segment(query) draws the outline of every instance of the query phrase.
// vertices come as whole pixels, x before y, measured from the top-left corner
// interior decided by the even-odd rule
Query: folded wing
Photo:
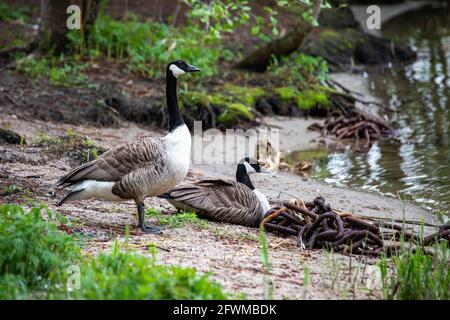
[[[126,145],[120,146],[110,150],[95,160],[82,165],[74,169],[66,175],[60,178],[55,185],[60,188],[64,188],[86,180],[105,181],[113,182],[118,181],[123,177],[133,171],[148,166],[154,166],[162,169],[164,165],[163,156],[164,152],[162,139],[158,138],[146,138]]]
[[[196,211],[199,216],[213,220],[220,221],[249,226],[257,226],[261,219],[261,214],[262,208],[258,199],[254,193],[246,186],[238,182],[218,179],[214,180],[203,180],[196,182],[179,186],[164,194],[162,197],[166,198],[179,209],[190,209]]]

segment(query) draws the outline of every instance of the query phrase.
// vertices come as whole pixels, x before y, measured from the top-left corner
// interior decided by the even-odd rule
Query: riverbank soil
[[[64,230],[82,237],[84,254],[94,254],[108,250],[114,241],[124,242],[129,225],[128,244],[144,255],[150,255],[148,248],[151,243],[158,247],[157,260],[163,264],[190,266],[202,272],[207,272],[229,292],[240,293],[251,299],[267,298],[272,285],[275,299],[378,299],[382,297],[377,266],[378,260],[370,257],[329,253],[323,250],[301,250],[294,239],[272,234],[267,234],[271,272],[267,275],[261,262],[261,246],[257,229],[214,222],[182,224],[165,228],[162,235],[143,234],[137,228],[136,206],[133,202],[114,203],[97,200],[68,203],[61,207],[55,205],[64,196],[60,193],[52,195],[54,183],[72,168],[110,148],[147,136],[160,136],[165,134],[164,77],[151,78],[123,72],[123,65],[98,60],[85,70],[89,85],[80,87],[55,85],[45,78],[33,78],[17,71],[10,61],[0,59],[0,127],[17,133],[23,138],[8,140],[0,139],[0,204],[17,203],[29,207],[42,202],[71,220]],[[321,86],[316,93],[309,91],[309,108],[299,108],[306,99],[297,99],[305,96],[304,92],[299,93],[283,83],[272,82],[267,85],[265,75],[241,72],[221,60],[220,67],[230,71],[225,79],[206,79],[204,86],[208,91],[202,95],[179,94],[186,104],[214,96],[217,105],[206,99],[205,105],[196,104],[191,113],[185,114],[187,123],[192,124],[194,119],[204,119],[204,127],[252,127],[258,125],[267,125],[281,128],[280,151],[284,153],[332,145],[336,143],[307,128],[319,115],[323,119],[328,101]],[[349,188],[332,186],[290,172],[274,171],[269,175],[252,176],[254,183],[273,203],[294,198],[300,198],[309,201],[320,195],[336,209],[362,215],[392,219],[408,219],[438,224],[437,218],[421,208],[406,201]],[[196,164],[191,166],[186,182],[205,177],[235,178],[235,165],[218,165]],[[233,107],[237,118],[220,118],[221,96],[215,95],[218,88],[231,92],[241,100],[240,105],[234,100]],[[161,212],[161,217],[178,214],[164,199],[150,198],[145,201],[146,208],[153,208]],[[142,11],[164,17],[164,11],[156,13],[150,9],[154,2],[140,2],[149,6]],[[250,113],[242,111],[242,101],[250,105]],[[147,216],[148,223],[158,223],[159,217]],[[34,5],[31,15],[40,15]],[[10,40],[0,37],[1,45]],[[233,44],[237,39],[229,38],[229,45]],[[120,5],[111,12],[122,10]],[[336,66],[346,65],[337,61]],[[359,54],[355,48],[351,54]]]
[[[75,161],[68,155],[57,158],[42,147],[2,144],[0,148],[1,158],[0,166],[1,190],[13,185],[16,191],[0,198],[1,203],[24,203],[30,206],[34,203],[44,202],[53,210],[60,212],[72,222],[69,230],[84,237],[84,253],[95,254],[109,249],[115,240],[124,241],[126,225],[130,227],[129,243],[137,250],[149,256],[148,245],[154,243],[158,249],[158,260],[165,264],[191,266],[202,272],[211,272],[213,278],[223,285],[226,290],[245,294],[249,298],[265,298],[267,281],[260,257],[259,233],[257,229],[214,222],[196,225],[187,225],[172,229],[166,228],[161,236],[143,234],[137,230],[136,208],[133,202],[113,203],[95,200],[69,203],[61,207],[55,207],[62,194],[54,198],[50,194],[57,179],[69,171]],[[381,298],[380,292],[372,282],[378,278],[375,258],[327,253],[322,250],[312,250],[300,251],[294,238],[285,238],[268,233],[269,253],[272,269],[271,277],[276,298],[303,299]],[[286,172],[273,173],[269,176],[254,176],[254,184],[273,201],[300,198],[311,200],[320,194],[337,209],[372,216],[380,216],[390,218],[402,218],[403,206],[406,218],[418,220],[425,218],[427,222],[435,223],[434,218],[413,205],[376,195],[348,189],[331,187],[321,183],[302,179],[297,175]],[[69,129],[88,136],[96,144],[108,148],[118,144],[129,142],[138,137],[158,135],[162,133],[127,122],[117,128],[100,128],[50,123],[37,120],[27,121],[4,116],[1,125],[8,123],[9,127],[24,136],[27,141],[35,141],[43,131],[50,136],[61,136]],[[186,181],[202,177],[220,177],[233,179],[235,166],[193,165]],[[162,212],[163,216],[176,214],[176,210],[164,200],[149,197],[145,204]],[[148,223],[157,223],[156,219],[147,217]],[[305,269],[309,275],[305,286]]]

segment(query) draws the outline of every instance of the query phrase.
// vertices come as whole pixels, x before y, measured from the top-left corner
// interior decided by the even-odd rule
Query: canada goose
[[[191,143],[191,136],[189,130],[184,122],[177,103],[177,78],[184,73],[200,71],[201,70],[188,64],[183,61],[175,61],[168,64],[166,70],[166,98],[169,117],[169,133],[163,137],[149,137],[137,140],[133,142],[110,150],[95,160],[75,168],[57,181],[57,191],[70,186],[74,186],[71,192],[58,203],[58,207],[67,201],[88,199],[93,197],[116,201],[134,200],[137,206],[139,226],[143,232],[152,233],[160,233],[160,228],[146,225],[144,217],[144,199],[149,196],[156,196],[161,194],[180,183],[185,178],[189,166]]]
[[[254,187],[250,179],[249,174],[264,171],[256,161],[246,157],[240,161],[237,167],[236,174],[236,181],[225,180],[221,179],[208,179],[178,186],[160,196],[166,199],[179,210],[195,211],[200,216],[208,219],[226,222],[248,226],[258,226],[265,214],[270,208],[267,198]]]

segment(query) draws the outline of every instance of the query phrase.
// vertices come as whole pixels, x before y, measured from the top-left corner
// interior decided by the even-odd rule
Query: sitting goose
[[[216,179],[208,179],[181,185],[159,196],[166,199],[179,210],[195,211],[199,216],[212,220],[220,221],[249,226],[257,227],[264,217],[264,215],[270,208],[267,198],[259,191],[254,187],[250,179],[249,174],[260,172],[264,172],[257,161],[251,159],[247,157],[240,161],[237,167],[236,174],[236,178],[237,182],[228,180]]]
[[[146,226],[144,218],[144,199],[149,196],[158,196],[183,181],[187,173],[190,159],[191,137],[189,130],[184,122],[177,103],[177,78],[184,73],[200,71],[201,70],[188,64],[183,61],[175,61],[168,64],[166,70],[166,98],[169,117],[169,133],[163,137],[149,137],[137,140],[131,143],[114,148],[105,153],[97,159],[75,168],[57,181],[57,191],[70,186],[74,186],[71,192],[58,203],[58,207],[67,201],[88,199],[93,197],[116,201],[134,200],[137,206],[139,226],[143,232],[152,233],[160,233],[160,229],[153,226]]]

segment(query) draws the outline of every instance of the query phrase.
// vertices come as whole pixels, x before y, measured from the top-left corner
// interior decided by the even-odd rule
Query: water
[[[348,185],[392,196],[399,194],[403,198],[410,199],[423,207],[439,214],[443,213],[448,215],[450,204],[450,143],[449,139],[450,123],[450,9],[446,8],[421,10],[401,16],[383,26],[382,33],[388,37],[409,42],[418,51],[418,60],[404,69],[372,72],[368,75],[372,94],[383,99],[385,104],[397,111],[387,115],[397,123],[400,130],[399,143],[375,143],[366,155],[349,152],[331,154],[317,164],[314,176],[330,183]]]

